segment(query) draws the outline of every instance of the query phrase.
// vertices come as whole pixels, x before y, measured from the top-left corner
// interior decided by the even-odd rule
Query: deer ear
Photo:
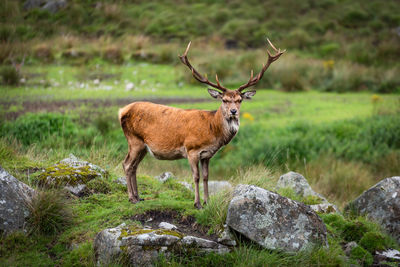
[[[252,91],[247,91],[241,94],[241,96],[245,99],[251,99],[256,93],[256,91],[254,90],[250,90]]]
[[[223,98],[222,97],[222,93],[216,90],[212,89],[208,89],[209,94],[214,98],[219,99]]]

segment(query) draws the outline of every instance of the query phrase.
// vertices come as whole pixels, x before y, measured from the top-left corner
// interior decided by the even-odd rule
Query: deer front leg
[[[209,195],[208,190],[208,183],[209,165],[209,159],[203,159],[201,160],[202,172],[203,181],[204,195],[204,200],[203,204],[205,205],[207,204]]]
[[[201,209],[202,207],[200,203],[199,186],[199,167],[198,165],[199,161],[198,156],[188,156],[189,163],[191,167],[193,179],[195,184],[195,198],[194,205],[197,209]]]

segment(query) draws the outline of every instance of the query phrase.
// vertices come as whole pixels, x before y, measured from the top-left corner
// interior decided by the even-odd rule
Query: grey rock
[[[278,190],[281,188],[289,188],[293,190],[296,194],[302,197],[313,196],[320,198],[322,203],[328,203],[328,201],[321,195],[315,192],[311,187],[305,177],[298,173],[292,171],[285,174],[280,177],[277,183],[276,189]]]
[[[381,224],[383,228],[399,242],[400,242],[400,176],[388,178],[381,181],[363,193],[353,201],[347,205],[346,209],[353,209],[360,214],[367,215],[368,218]]]
[[[229,246],[236,246],[237,244],[237,243],[232,233],[227,225],[225,223],[224,228],[223,232],[220,235],[218,239],[218,242],[224,245]]]
[[[71,186],[69,185],[64,187],[67,191],[74,195],[78,197],[82,197],[90,193],[86,185],[82,184],[79,184],[75,186]]]
[[[182,184],[184,186],[189,190],[193,192],[194,190],[192,184],[189,183],[184,181],[178,181],[178,183]]]
[[[121,234],[122,227],[117,226],[119,227],[106,229],[97,234],[94,241],[94,246],[95,256],[97,260],[98,265],[105,266],[110,264],[121,255],[123,251],[121,250],[122,242],[119,238]]]
[[[115,180],[113,182],[126,186],[127,186],[127,184],[126,177],[120,177]]]
[[[284,251],[293,252],[299,251],[315,245],[327,245],[327,231],[325,226],[320,217],[308,206],[303,204],[281,196],[277,194],[252,185],[239,185],[234,189],[233,198],[229,204],[227,218],[227,225],[231,228],[245,236],[251,240],[268,249],[276,249]]]
[[[348,256],[350,256],[352,249],[358,246],[359,245],[355,242],[354,241],[350,242],[344,245],[346,246],[344,246],[345,254]]]
[[[170,179],[173,179],[174,177],[174,175],[170,172],[165,172],[160,175],[155,177],[157,179],[161,182],[163,183]]]
[[[61,9],[66,7],[67,5],[67,1],[65,0],[49,0],[51,1],[47,1],[47,3],[41,8],[44,10],[46,10],[52,13],[56,13],[57,12]]]
[[[28,0],[24,2],[23,6],[24,10],[29,10],[34,8],[38,8],[46,2],[46,0]]]
[[[392,249],[388,249],[388,250],[380,252],[378,251],[374,252],[378,255],[382,256],[391,261],[395,261],[399,262],[400,260],[400,252],[398,250]]]
[[[208,252],[224,253],[229,252],[229,248],[213,241],[192,236],[185,236],[178,232],[173,230],[139,228],[134,226],[129,227],[122,225],[118,227],[104,230],[97,234],[94,243],[94,247],[97,263],[98,265],[103,266],[109,265],[114,261],[121,257],[124,252],[133,266],[153,266],[154,261],[158,259],[161,252],[165,257],[169,257],[173,253],[183,251],[190,248],[196,248],[199,252],[210,253]]]
[[[27,206],[27,202],[28,204],[36,194],[35,190],[31,188],[27,185],[19,181],[0,166],[0,232],[10,233],[16,230],[25,230],[26,223],[26,219],[29,215],[29,210]]]
[[[233,190],[233,187],[231,183],[227,181],[209,181],[208,183],[208,187],[209,195],[213,195],[225,190]]]
[[[339,210],[337,206],[330,203],[324,203],[320,204],[310,205],[310,208],[314,211],[318,213],[322,213],[326,214],[333,213],[339,213]]]
[[[177,226],[174,225],[167,222],[162,222],[157,226],[160,228],[170,230],[176,230],[178,229]]]

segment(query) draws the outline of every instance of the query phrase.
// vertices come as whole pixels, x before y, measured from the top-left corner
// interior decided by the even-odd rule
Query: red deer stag
[[[146,102],[134,102],[119,110],[119,119],[129,146],[129,151],[123,163],[123,167],[126,175],[129,199],[132,203],[140,202],[137,186],[136,173],[139,164],[147,152],[159,160],[172,160],[187,158],[190,164],[195,186],[195,200],[193,205],[197,208],[201,208],[199,192],[199,161],[201,165],[204,188],[204,205],[208,199],[208,169],[210,158],[223,146],[229,143],[239,130],[239,112],[242,99],[250,99],[257,92],[253,90],[242,92],[247,88],[256,84],[263,76],[268,67],[285,52],[275,48],[268,39],[269,44],[275,51],[274,56],[267,50],[268,60],[257,76],[253,76],[252,70],[249,81],[235,90],[230,90],[222,86],[216,75],[216,84],[210,81],[199,73],[189,62],[187,56],[191,43],[189,43],[186,50],[179,60],[190,69],[194,78],[200,82],[220,90],[208,89],[209,94],[214,98],[223,100],[217,111],[187,110]]]

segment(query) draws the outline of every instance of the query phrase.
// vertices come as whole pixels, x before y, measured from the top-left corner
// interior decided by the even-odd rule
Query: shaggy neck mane
[[[228,119],[223,116],[222,112],[221,107],[220,107],[215,114],[215,121],[218,126],[219,130],[222,132],[222,136],[221,141],[223,146],[224,145],[228,144],[237,133],[239,129],[240,122],[239,119],[229,118]]]

